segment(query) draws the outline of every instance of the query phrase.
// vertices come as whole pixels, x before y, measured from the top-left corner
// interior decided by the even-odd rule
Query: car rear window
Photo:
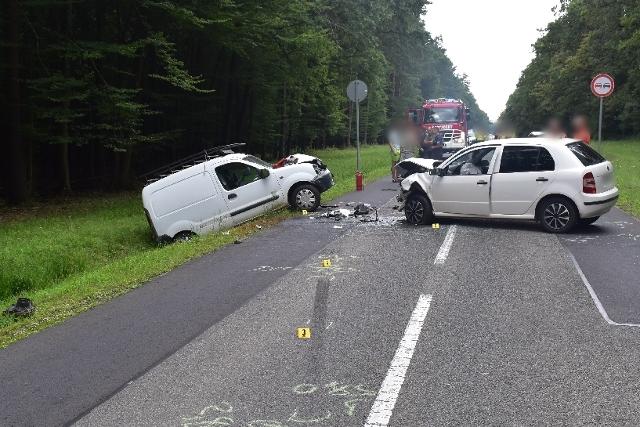
[[[581,162],[584,166],[588,166],[597,164],[606,161],[606,159],[591,147],[587,145],[582,142],[575,142],[566,145],[571,151]]]

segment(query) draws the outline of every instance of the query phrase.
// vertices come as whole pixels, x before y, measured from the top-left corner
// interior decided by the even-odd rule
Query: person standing
[[[588,145],[590,144],[591,134],[586,117],[583,115],[576,115],[572,121],[573,133],[573,138],[580,140],[584,143]]]
[[[394,126],[388,131],[388,142],[390,149],[391,160],[391,164],[392,182],[398,182],[398,172],[396,166],[400,159],[401,151],[400,133],[398,129]]]

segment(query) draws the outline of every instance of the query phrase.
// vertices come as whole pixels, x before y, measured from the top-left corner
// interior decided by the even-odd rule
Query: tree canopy
[[[615,93],[604,100],[604,128],[608,137],[640,134],[640,2],[633,0],[563,0],[556,12],[556,20],[548,25],[542,36],[534,44],[535,57],[523,72],[516,89],[509,99],[500,120],[511,123],[519,134],[541,129],[549,118],[556,116],[567,123],[573,115],[582,114],[589,116],[593,129],[597,123],[599,100],[590,92],[590,83],[593,77],[602,71],[611,74],[617,83]]]
[[[249,150],[270,158],[311,147],[348,146],[354,142],[355,120],[344,90],[348,82],[357,77],[369,85],[369,98],[362,103],[362,134],[368,143],[379,141],[390,119],[402,116],[408,107],[420,104],[425,98],[442,97],[462,98],[471,107],[476,127],[489,127],[488,116],[478,108],[465,76],[458,75],[440,42],[423,28],[426,0],[4,0],[0,36],[4,59],[0,66],[3,88],[2,116],[5,132],[1,192],[10,200],[19,201],[34,195],[86,189],[115,189],[133,186],[136,174],[206,147],[246,141]]]

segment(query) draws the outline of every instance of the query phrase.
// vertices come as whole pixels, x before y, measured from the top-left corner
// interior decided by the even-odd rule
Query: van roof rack
[[[171,163],[142,174],[139,177],[147,180],[147,184],[158,180],[181,170],[212,159],[226,155],[235,153],[234,149],[241,147],[246,146],[246,143],[236,143],[227,145],[208,148],[189,156],[182,158]]]

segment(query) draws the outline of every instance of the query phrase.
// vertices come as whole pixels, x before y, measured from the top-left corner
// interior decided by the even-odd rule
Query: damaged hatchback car
[[[399,165],[414,172],[401,182],[402,192],[398,198],[408,222],[415,224],[430,224],[434,217],[466,217],[535,220],[548,232],[561,233],[569,231],[576,225],[587,225],[594,222],[614,206],[618,197],[613,171],[613,165],[592,148],[578,140],[547,138],[498,140],[481,143],[460,151],[444,162],[425,159],[409,159]]]
[[[147,175],[160,175],[145,186],[142,191],[142,199],[145,212],[155,238],[159,241],[188,237],[193,234],[199,235],[232,227],[273,210],[289,205],[296,209],[314,211],[320,206],[320,194],[334,185],[332,173],[320,162],[303,162],[287,165],[274,169],[272,165],[254,156],[231,151],[245,144],[234,144],[207,150],[200,154],[181,160],[160,170],[152,171]]]

